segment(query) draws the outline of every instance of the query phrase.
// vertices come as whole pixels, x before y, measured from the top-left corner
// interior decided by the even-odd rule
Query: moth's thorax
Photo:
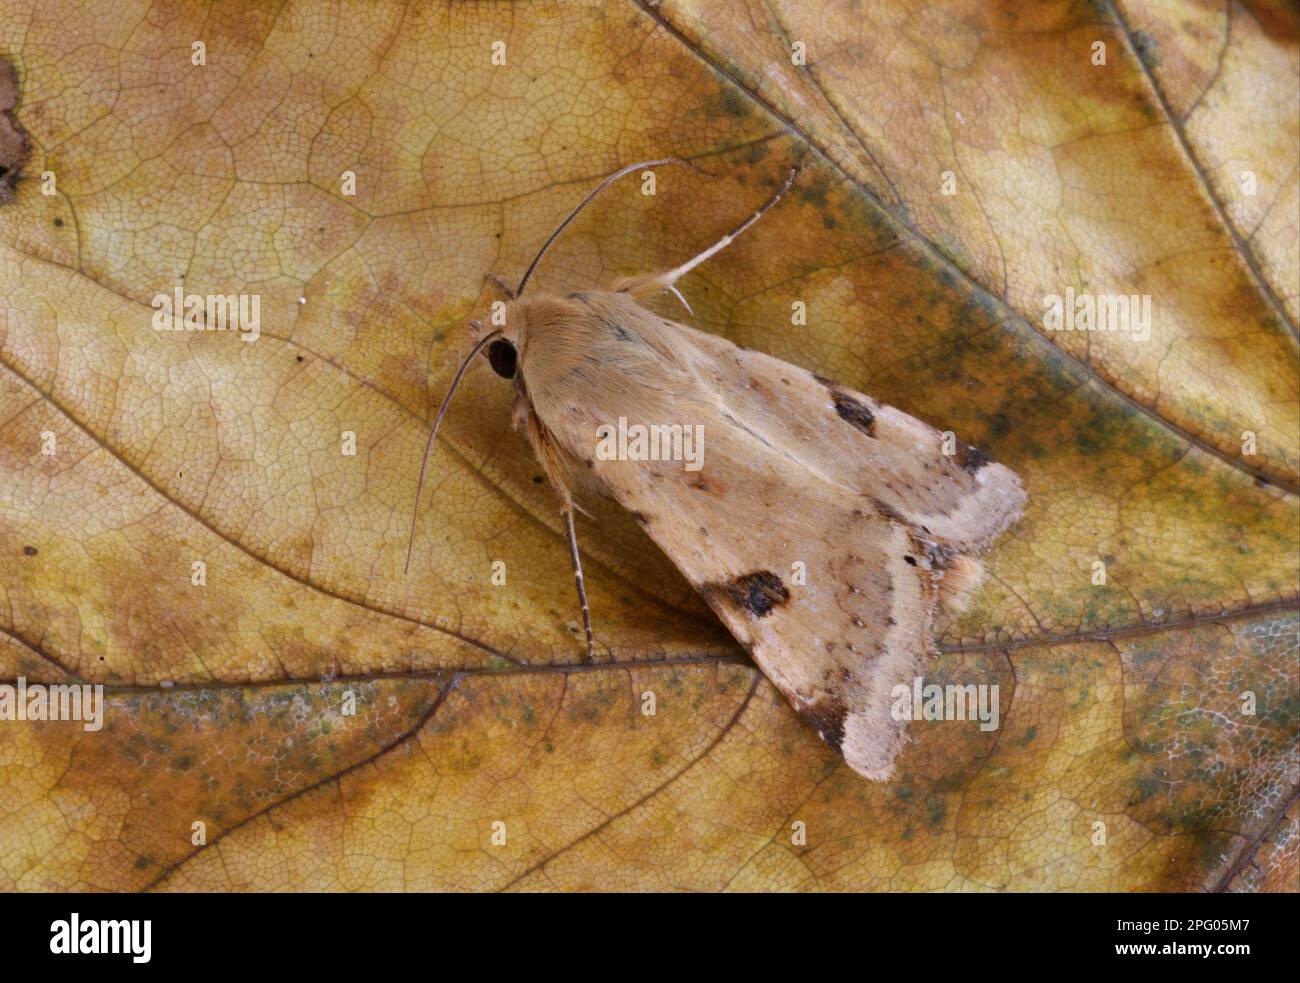
[[[507,319],[513,316],[518,346],[518,387],[526,405],[516,407],[519,419],[535,418],[553,442],[578,461],[590,459],[599,427],[614,424],[621,418],[654,422],[691,414],[693,404],[712,397],[699,387],[689,352],[693,349],[685,328],[663,319],[623,292],[595,289],[562,296],[538,295],[518,300],[507,310]]]
[[[644,309],[625,294],[603,291],[584,291],[566,295],[540,294],[518,299],[506,304],[503,335],[522,347],[531,340],[542,343],[577,334],[599,334],[600,324],[587,323],[594,317],[597,321],[622,320],[645,313]]]
[[[505,338],[521,348],[531,340],[540,340],[561,330],[580,310],[574,303],[556,295],[546,294],[534,294],[509,301],[505,307],[503,323],[499,328]]]
[[[654,316],[628,295],[609,291],[584,291],[565,296],[541,294],[519,299],[507,305],[503,335],[518,347],[521,372],[532,383],[540,383],[566,374],[579,365],[611,355],[617,356],[623,343],[641,340],[645,320]]]

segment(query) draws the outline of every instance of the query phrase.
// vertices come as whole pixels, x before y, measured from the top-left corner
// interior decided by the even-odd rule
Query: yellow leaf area
[[[1300,419],[1297,403],[1297,13],[1289,3],[950,3],[368,4],[0,3],[0,56],[16,69],[9,119],[31,145],[9,202],[0,198],[0,681],[104,684],[103,730],[72,722],[0,722],[0,886],[7,890],[1298,890]],[[624,163],[670,155],[694,166],[657,168],[654,196],[633,176],[598,199],[547,255],[529,291],[579,289],[678,264],[743,219],[799,164],[794,190],[756,226],[680,284],[699,326],[853,386],[971,442],[1021,474],[1031,497],[1024,519],[990,553],[988,579],[962,618],[944,621],[926,682],[997,685],[1000,725],[916,720],[892,782],[863,780],[806,729],[635,523],[607,504],[579,522],[599,658],[583,665],[572,577],[559,515],[523,440],[509,431],[510,385],[480,366],[468,374],[432,457],[409,575],[402,568],[417,475],[432,416],[469,341],[465,323],[499,296],[485,272],[516,280],[550,231],[595,182]],[[1043,297],[1067,291],[1151,296],[1151,335],[1047,330]],[[261,334],[154,331],[152,299],[185,291],[260,297]],[[13,167],[22,141],[0,141]]]

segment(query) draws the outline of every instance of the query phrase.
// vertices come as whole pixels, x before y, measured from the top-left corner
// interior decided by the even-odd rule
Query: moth
[[[1020,517],[1028,496],[1016,474],[967,445],[888,405],[794,365],[660,316],[640,302],[669,290],[690,310],[675,286],[682,276],[723,249],[778,203],[796,177],[793,167],[777,193],[719,241],[673,270],[613,282],[605,289],[524,298],[524,290],[539,261],[567,225],[606,187],[632,171],[680,161],[668,159],[631,164],[606,178],[574,209],[542,246],[514,291],[496,277],[506,298],[499,327],[470,322],[473,348],[460,365],[435,418],[417,484],[415,513],[438,427],[467,368],[484,351],[493,371],[514,384],[513,423],[524,432],[559,503],[574,570],[589,661],[594,659],[594,640],[574,522],[582,494],[608,495],[626,509],[675,564],[801,717],[859,773],[874,780],[888,779],[905,738],[905,721],[892,714],[894,687],[910,685],[933,649],[932,626],[938,603],[961,607],[984,573],[980,555]],[[616,423],[627,428],[689,426],[702,436],[702,452],[694,467],[659,456],[597,454],[598,444]],[[416,531],[414,515],[407,550],[407,569]]]

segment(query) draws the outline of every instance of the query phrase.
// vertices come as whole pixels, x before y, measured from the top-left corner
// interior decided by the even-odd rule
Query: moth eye
[[[517,369],[517,354],[515,346],[502,338],[492,342],[488,347],[488,360],[493,370],[500,376],[507,379],[514,379]]]

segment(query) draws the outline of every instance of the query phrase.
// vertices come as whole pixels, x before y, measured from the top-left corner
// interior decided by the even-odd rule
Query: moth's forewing
[[[565,299],[540,298],[537,317],[525,310],[521,359],[539,440],[583,470],[635,517],[696,588],[801,716],[861,774],[887,779],[904,738],[905,721],[893,717],[891,691],[921,673],[939,594],[978,571],[977,555],[1020,516],[1027,497],[1016,475],[966,445],[899,411],[789,364],[657,316],[624,294],[594,291]],[[702,438],[702,452],[660,430],[661,441],[636,442],[636,427],[677,427]],[[609,430],[624,434],[610,458]]]

